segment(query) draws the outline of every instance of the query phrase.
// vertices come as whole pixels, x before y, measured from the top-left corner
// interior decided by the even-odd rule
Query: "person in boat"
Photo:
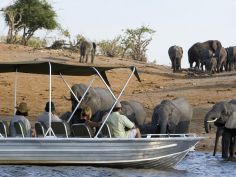
[[[92,111],[90,107],[88,106],[87,106],[83,109],[82,110],[81,115],[80,120],[81,118],[80,122],[85,123],[85,124],[93,129],[95,129],[95,132],[97,128],[100,127],[100,122],[97,122],[91,121],[92,113]]]
[[[31,136],[31,125],[29,121],[26,117],[27,115],[28,117],[28,113],[29,109],[27,105],[27,103],[23,102],[21,102],[16,108],[16,112],[12,119],[11,118],[10,125],[10,135],[11,137],[15,137],[16,135],[16,131],[14,125],[15,122],[21,122],[24,127],[23,127],[25,130],[26,135],[24,136],[29,137]]]
[[[121,113],[122,107],[120,102],[117,102],[117,103],[113,109],[113,110],[110,116],[108,117],[107,122],[108,124],[111,128],[112,132],[112,136],[118,138],[140,138],[141,136],[140,130],[139,129],[135,127],[134,123],[129,120],[125,115],[121,115]],[[128,130],[126,132],[126,129],[130,129]]]
[[[69,125],[71,127],[73,124],[84,123],[84,120],[81,120],[81,114],[82,110],[81,108],[77,108],[77,109],[74,114],[70,120],[69,123],[68,121],[74,109],[73,107],[71,113],[70,111],[63,113],[60,117],[61,120],[65,122],[67,122],[68,122]]]
[[[45,106],[45,112],[41,113],[38,118],[37,121],[45,124],[47,127],[48,129],[49,123],[49,102],[47,102]],[[56,114],[55,106],[54,102],[51,102],[51,122],[62,122],[62,121]]]

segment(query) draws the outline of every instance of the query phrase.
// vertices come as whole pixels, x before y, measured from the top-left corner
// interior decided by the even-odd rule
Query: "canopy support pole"
[[[97,137],[101,131],[108,118],[116,104],[119,100],[128,84],[133,75],[134,75],[136,69],[134,66],[134,68],[128,79],[125,84],[122,90],[117,98],[116,100],[115,98],[115,102],[112,106],[110,110],[106,116],[106,117],[99,129],[94,137],[94,138],[98,138]],[[108,90],[112,93],[113,95],[112,91]]]
[[[60,75],[63,81],[69,89],[72,94],[77,101],[78,103],[77,105],[70,116],[67,122],[68,123],[69,123],[75,113],[76,109],[77,110],[85,96],[91,87],[93,82],[94,82],[95,78],[94,76],[90,81],[89,85],[86,90],[84,94],[82,96],[80,100],[79,100],[69,85],[66,81],[61,73],[60,74]]]
[[[77,105],[70,116],[67,122],[68,123],[69,123],[76,111],[80,105],[85,96],[91,87],[93,82],[94,82],[95,78],[93,78],[90,82],[86,90],[79,101],[78,100],[77,98],[78,104]]]
[[[99,72],[95,67],[92,67],[98,75],[105,85],[115,100],[117,99],[113,92],[112,91],[103,78]]]
[[[52,63],[48,62],[49,66],[49,126],[47,132],[45,134],[46,137],[49,132],[49,137],[53,136],[52,135],[52,132],[55,137],[55,135],[51,127],[51,114],[52,116],[51,109],[51,98],[52,88],[51,90],[52,86],[52,82],[51,77],[52,77],[51,70],[52,70],[51,68],[51,64]]]
[[[17,75],[18,71],[16,67],[15,76],[14,89],[14,110],[13,108],[14,112],[14,116],[16,114],[16,110],[17,102],[16,104],[17,97],[16,99],[17,95]]]
[[[76,100],[79,102],[78,98],[77,97],[74,92],[73,92],[71,88],[64,78],[62,74],[60,72],[60,75],[63,81],[66,85]]]

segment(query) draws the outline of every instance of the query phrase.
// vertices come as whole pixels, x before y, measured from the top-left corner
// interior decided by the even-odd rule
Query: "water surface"
[[[174,176],[180,177],[184,176],[189,177],[193,177],[197,176],[204,177],[236,177],[236,162],[227,162],[222,160],[220,154],[217,154],[216,157],[212,156],[212,153],[208,153],[195,151],[196,152],[191,152],[173,169],[166,170],[144,169],[129,169],[131,168],[124,169],[100,168],[88,166],[48,166],[14,165],[4,165],[0,166],[0,176],[9,177],[15,176],[20,177],[34,177],[41,176],[48,177],[46,176],[61,177],[73,176],[84,177],[163,177],[167,176],[176,177]]]

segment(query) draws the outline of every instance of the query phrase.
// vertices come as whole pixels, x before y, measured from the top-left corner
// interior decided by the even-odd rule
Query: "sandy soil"
[[[170,67],[152,64],[141,63],[141,62],[136,63],[129,60],[118,58],[109,58],[101,56],[97,56],[95,60],[95,65],[111,65],[128,66],[133,65],[138,68],[142,82],[140,84],[135,77],[132,79],[123,96],[122,99],[135,100],[143,103],[148,113],[146,122],[150,121],[151,114],[154,106],[158,104],[164,99],[172,99],[179,96],[185,97],[194,107],[194,114],[191,124],[190,131],[199,135],[209,137],[198,144],[197,149],[204,150],[213,150],[215,132],[214,125],[211,134],[205,134],[203,126],[203,120],[206,113],[212,106],[215,102],[236,98],[236,72],[232,72],[217,74],[211,76],[207,74],[192,74],[186,71],[179,73],[173,73]],[[29,75],[20,73],[17,78],[18,82],[17,103],[24,101],[28,103],[30,108],[30,119],[33,125],[38,114],[43,111],[45,103],[48,99],[48,77],[41,75]],[[68,51],[60,50],[36,50],[28,47],[13,45],[0,44],[0,61],[16,61],[31,60],[37,58],[52,58],[56,61],[60,61],[70,63],[78,63],[79,58],[79,54]],[[7,74],[0,74],[0,112],[2,119],[13,114],[14,92],[14,85],[15,73]],[[66,86],[58,76],[53,76],[53,91],[52,98],[56,105],[58,115],[71,109],[70,102],[65,99],[64,96],[69,97],[69,92]],[[115,94],[118,95],[130,73],[131,72],[123,69],[111,71],[107,74]],[[89,83],[90,77],[70,77],[66,76],[65,78],[70,85],[77,83]],[[105,87],[102,82],[97,78],[93,86]]]

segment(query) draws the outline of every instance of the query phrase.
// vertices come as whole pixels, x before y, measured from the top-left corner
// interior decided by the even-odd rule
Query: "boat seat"
[[[4,122],[0,120],[0,137],[7,137],[7,130],[6,126]]]
[[[56,137],[59,137],[68,138],[69,132],[68,125],[64,122],[51,122],[51,127]]]
[[[77,124],[73,124],[71,128],[72,128],[72,132],[74,136],[74,137],[85,138],[91,138],[93,136],[93,132],[91,128],[85,124],[83,123],[79,123]]]
[[[111,138],[111,129],[108,124],[105,123],[103,127],[102,128],[101,133],[101,137],[106,138]]]
[[[46,127],[44,123],[40,122],[36,122],[35,125],[35,129],[36,137],[44,137],[46,132]]]
[[[24,124],[20,121],[16,121],[18,122],[14,122],[14,126],[16,133],[16,137],[23,137],[23,139],[26,135],[26,130]]]

